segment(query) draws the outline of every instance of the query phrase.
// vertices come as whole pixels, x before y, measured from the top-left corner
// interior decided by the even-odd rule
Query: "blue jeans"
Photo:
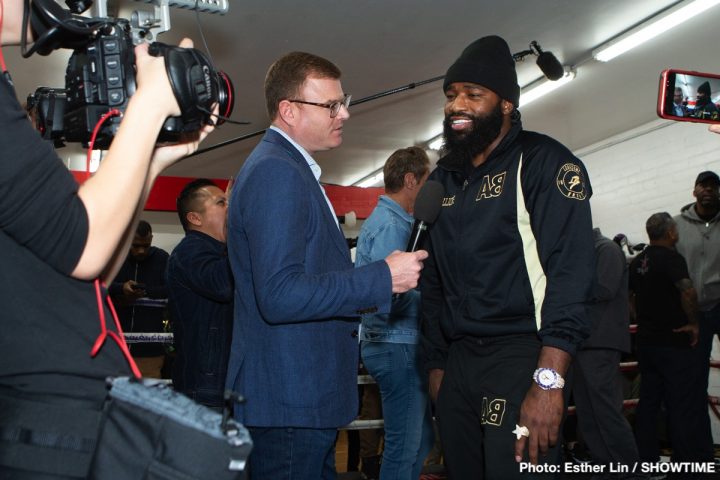
[[[361,348],[363,363],[378,385],[380,389],[384,420],[385,440],[380,476],[380,480],[418,480],[423,463],[433,444],[433,431],[427,392],[427,380],[421,373],[416,359],[417,345],[407,344],[362,341]]]
[[[335,443],[338,429],[318,429],[282,427],[276,428],[248,427],[254,446],[249,458],[249,478],[255,480],[336,480],[335,457]]]

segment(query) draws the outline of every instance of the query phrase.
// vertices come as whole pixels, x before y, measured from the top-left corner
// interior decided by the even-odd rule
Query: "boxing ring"
[[[125,337],[128,344],[135,343],[152,343],[173,344],[173,333],[169,333],[165,332],[161,333],[147,333],[137,332],[135,333],[124,333]],[[365,420],[357,419],[347,425],[339,429],[344,430],[354,430],[373,429],[384,428],[384,421],[380,419]],[[708,394],[708,406],[714,417],[713,426],[713,437],[716,438],[716,431],[720,426],[715,426],[720,424],[720,391],[718,391],[719,395],[712,395]],[[624,372],[637,372],[639,363],[637,361],[619,362],[619,371]],[[623,400],[623,408],[626,410],[634,409],[639,403],[639,398],[631,398]],[[374,379],[369,375],[358,375],[357,381],[358,385],[369,384],[375,383]],[[711,357],[709,361],[711,369],[711,379],[714,371],[717,371],[720,375],[720,360],[715,360]],[[574,405],[567,406],[567,415],[576,415],[576,410]],[[637,332],[637,325],[630,325],[630,333],[633,334]]]

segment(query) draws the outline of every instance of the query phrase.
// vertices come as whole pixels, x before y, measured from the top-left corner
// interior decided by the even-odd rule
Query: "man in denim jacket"
[[[432,424],[428,406],[426,380],[415,360],[419,334],[419,318],[420,294],[418,290],[411,290],[393,300],[390,314],[363,314],[360,336],[363,363],[379,385],[385,421],[385,443],[379,479],[418,479],[423,465],[423,461],[433,444]],[[359,234],[356,255],[356,267],[362,266],[384,258],[394,250],[404,250],[410,237],[414,220],[412,212],[417,194],[429,174],[429,159],[424,151],[417,146],[398,150],[390,156],[383,169],[386,195],[381,196],[375,209],[365,222]]]

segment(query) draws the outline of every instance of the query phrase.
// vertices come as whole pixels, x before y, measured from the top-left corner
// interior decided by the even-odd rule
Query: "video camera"
[[[67,65],[64,89],[41,87],[28,97],[28,110],[43,138],[54,141],[57,146],[63,146],[63,141],[80,142],[87,147],[95,127],[103,115],[114,109],[124,112],[130,98],[136,91],[134,46],[143,42],[152,41],[156,34],[169,30],[169,5],[216,13],[226,13],[228,0],[144,0],[155,5],[155,15],[149,15],[145,12],[133,12],[132,20],[108,17],[105,0],[98,1],[97,16],[85,17],[79,15],[92,4],[92,0],[65,0],[71,10],[65,10],[53,0],[25,0],[24,24],[29,23],[36,40],[28,50],[24,27],[22,44],[23,56],[28,57],[34,53],[46,55],[59,48],[68,48],[74,50]],[[158,137],[158,143],[177,143],[183,134],[195,132],[213,121],[212,107],[216,102],[219,106],[219,114],[213,123],[220,124],[231,114],[234,104],[234,90],[231,80],[224,72],[216,70],[204,54],[193,48],[182,48],[154,42],[149,45],[149,54],[164,57],[169,80],[181,111],[180,115],[166,120]],[[105,122],[98,133],[93,148],[107,150],[121,122],[121,117],[112,117]]]

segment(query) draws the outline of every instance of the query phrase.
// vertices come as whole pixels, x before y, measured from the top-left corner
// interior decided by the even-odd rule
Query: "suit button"
[[[357,338],[358,336],[358,332],[359,331],[355,330],[351,333],[351,337],[353,338]]]

